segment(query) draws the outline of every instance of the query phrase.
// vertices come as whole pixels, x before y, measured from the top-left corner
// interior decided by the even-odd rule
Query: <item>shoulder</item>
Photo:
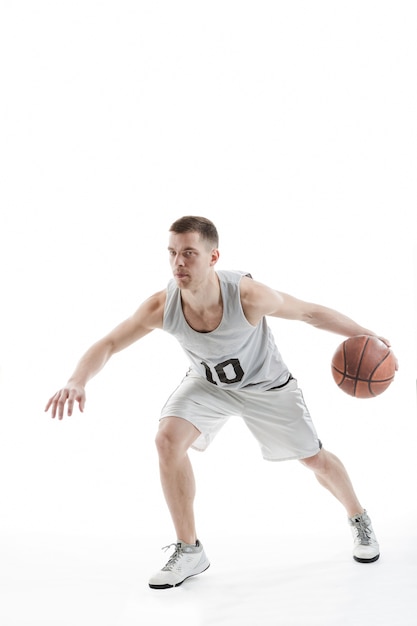
[[[148,324],[152,328],[162,328],[163,316],[167,294],[167,290],[164,289],[153,294],[144,301],[142,303],[139,307],[136,313],[136,316],[141,319],[146,319]]]
[[[147,301],[149,309],[155,311],[163,310],[166,301],[167,295],[167,288],[159,291],[150,296]]]
[[[276,314],[280,307],[282,302],[282,294],[268,286],[243,275],[240,285],[240,294],[242,307],[247,318],[252,324],[257,324],[262,317]]]
[[[265,291],[271,289],[264,284],[254,280],[250,275],[242,275],[240,282],[240,286],[241,298],[250,301],[251,299],[255,299]]]
[[[151,309],[157,309],[162,308],[164,307],[167,295],[167,290],[166,288],[157,292],[152,295],[146,300],[145,301]]]

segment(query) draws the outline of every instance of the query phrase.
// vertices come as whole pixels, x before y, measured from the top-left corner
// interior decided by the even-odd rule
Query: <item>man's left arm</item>
[[[340,312],[325,306],[299,299],[289,294],[275,290],[263,284],[253,280],[242,278],[241,285],[241,296],[243,309],[249,322],[256,325],[263,316],[269,316],[305,322],[317,328],[349,337],[362,334],[378,336],[375,332],[357,323],[353,320]]]

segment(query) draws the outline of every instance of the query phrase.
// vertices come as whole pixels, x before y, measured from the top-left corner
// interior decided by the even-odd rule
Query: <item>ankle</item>
[[[187,535],[183,534],[185,535],[182,536],[187,538],[187,540],[183,539],[179,537],[177,538],[177,542],[180,543],[185,544],[183,545],[196,546],[197,544],[197,540],[194,535],[194,537]]]

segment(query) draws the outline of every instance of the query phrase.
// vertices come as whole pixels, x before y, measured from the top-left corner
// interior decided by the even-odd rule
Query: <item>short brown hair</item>
[[[205,240],[217,248],[219,244],[219,238],[217,230],[214,224],[207,218],[196,216],[185,216],[175,221],[170,227],[169,232],[173,232],[179,234],[189,232],[199,232],[201,239]]]

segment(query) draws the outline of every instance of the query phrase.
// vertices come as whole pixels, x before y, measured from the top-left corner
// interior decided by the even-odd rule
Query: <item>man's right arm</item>
[[[166,296],[166,291],[164,290],[155,294],[142,303],[134,314],[117,326],[109,333],[91,346],[81,358],[66,385],[52,396],[45,407],[45,411],[51,410],[51,417],[62,419],[66,407],[68,417],[73,413],[74,402],[78,403],[80,411],[84,410],[86,398],[85,389],[87,382],[97,374],[114,354],[126,348],[155,329],[162,328],[163,320],[163,314]]]

